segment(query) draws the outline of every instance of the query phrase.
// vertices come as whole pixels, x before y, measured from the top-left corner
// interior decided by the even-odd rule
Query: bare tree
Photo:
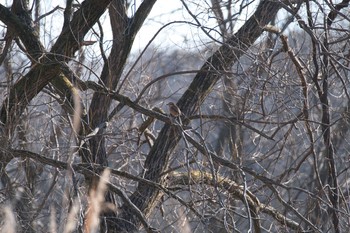
[[[345,232],[349,227],[348,189],[349,145],[349,102],[348,85],[349,53],[348,34],[349,16],[347,12],[349,1],[277,1],[273,0],[249,1],[181,1],[182,7],[178,15],[183,15],[184,19],[163,24],[141,53],[131,53],[135,39],[156,2],[155,0],[133,1],[86,0],[81,2],[67,0],[64,7],[59,5],[46,9],[42,1],[13,0],[12,5],[0,4],[0,19],[3,24],[0,61],[1,83],[0,137],[1,141],[1,229],[5,231],[46,232],[49,226],[51,232],[230,232],[234,231],[253,232]],[[197,31],[204,46],[190,52],[183,49],[162,50],[155,40],[160,33],[178,24]],[[168,114],[167,102],[175,102],[180,116]],[[187,45],[198,43],[193,36]]]

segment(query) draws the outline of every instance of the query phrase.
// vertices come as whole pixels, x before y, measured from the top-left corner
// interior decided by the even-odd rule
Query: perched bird
[[[178,106],[174,103],[173,102],[169,102],[167,105],[169,106],[169,111],[170,115],[174,117],[178,117],[182,115],[182,113]]]
[[[182,130],[192,130],[192,127],[187,125],[190,121],[184,113],[182,113],[178,106],[174,103],[172,102],[170,102],[166,105],[168,105],[169,109],[170,116],[174,118],[173,120],[172,118],[172,123],[174,123],[173,121],[174,119],[176,124],[177,122],[181,127]],[[182,116],[185,120],[186,125],[183,125],[181,117]]]

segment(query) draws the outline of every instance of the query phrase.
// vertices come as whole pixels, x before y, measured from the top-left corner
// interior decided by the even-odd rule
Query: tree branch
[[[249,191],[245,192],[244,187],[229,179],[218,175],[217,178],[217,183],[213,183],[213,179],[212,174],[201,171],[191,171],[188,173],[173,173],[171,177],[169,177],[170,182],[169,185],[189,185],[204,184],[212,186],[216,186],[223,189],[227,191],[234,197],[242,201],[243,203],[246,199],[249,206],[256,215],[260,212],[263,212],[271,216],[281,224],[288,227],[292,230],[295,230],[299,232],[303,232],[303,230],[300,225],[300,224],[288,218],[282,214],[277,210],[271,206],[260,203],[259,199],[255,195]]]
[[[247,200],[250,207],[256,214],[260,211],[265,213],[274,218],[283,225],[287,226],[293,230],[302,230],[299,224],[288,218],[272,207],[261,203],[255,195],[249,191],[245,191],[243,186],[239,185],[233,181],[221,176],[216,177],[217,183],[213,184],[212,174],[201,171],[192,171],[189,173],[181,173],[175,172],[171,173],[168,179],[169,183],[169,186],[180,185],[192,185],[202,183],[212,186],[218,185],[218,187],[225,189],[232,195],[238,199],[243,200],[241,201]],[[68,164],[68,163],[48,158],[39,154],[24,150],[9,150],[8,152],[14,157],[29,158],[47,165],[49,165],[60,169],[67,170],[70,165],[74,171],[81,173],[85,176],[91,177],[99,174],[106,169],[110,170],[111,174],[136,181],[163,191],[173,198],[178,199],[174,194],[170,193],[170,191],[159,184],[146,179],[135,176],[129,173],[113,169],[97,164]],[[121,198],[125,204],[129,206],[138,217],[144,226],[150,231],[154,231],[154,229],[149,226],[145,219],[145,217],[130,200],[124,192],[109,182],[109,188]],[[95,168],[90,169],[91,165]]]
[[[256,11],[239,30],[236,34],[230,37],[206,62],[202,67],[200,72],[198,72],[188,89],[179,100],[178,105],[184,114],[188,116],[193,114],[197,111],[207,95],[212,91],[212,89],[221,76],[221,72],[229,68],[254,42],[263,32],[262,28],[274,18],[281,6],[274,1],[265,0],[261,1]],[[167,169],[169,159],[171,155],[181,138],[181,133],[175,132],[173,127],[165,124],[147,157],[144,165],[145,173],[145,178],[161,184],[165,182],[164,177],[159,176]],[[136,206],[147,215],[153,208],[158,198],[159,190],[147,187],[143,184],[139,184],[137,189],[131,197],[131,199]],[[121,220],[120,225],[121,229],[132,232],[137,230],[139,224],[138,220],[128,213],[127,209],[123,207],[123,211],[120,216]]]

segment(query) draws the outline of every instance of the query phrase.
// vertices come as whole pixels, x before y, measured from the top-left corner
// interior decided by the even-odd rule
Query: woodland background
[[[50,4],[39,0],[0,1],[0,48],[0,205],[1,232],[124,232],[345,232],[350,228],[349,191],[349,126],[350,86],[349,1],[269,0],[208,0],[192,1],[176,0],[178,7],[157,18],[148,17],[157,0],[104,0],[64,1]],[[166,104],[171,101],[177,103],[183,113],[182,119],[175,119],[169,116]]]

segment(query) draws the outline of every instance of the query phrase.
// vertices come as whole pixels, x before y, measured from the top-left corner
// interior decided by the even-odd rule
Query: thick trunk
[[[226,41],[205,63],[195,77],[187,90],[179,101],[178,105],[185,115],[189,116],[198,111],[199,107],[210,92],[221,76],[220,72],[224,72],[228,68],[250,47],[263,31],[263,27],[267,24],[274,18],[281,6],[274,1],[261,1],[254,15],[242,26],[240,30]],[[168,162],[170,157],[181,138],[181,133],[175,131],[174,127],[165,125],[161,131],[154,145],[149,153],[145,162],[145,178],[164,185],[166,180],[161,174],[168,168]],[[160,195],[160,190],[149,187],[143,184],[139,184],[138,188],[130,198],[135,205],[147,216],[153,209]],[[126,205],[123,205],[118,226],[119,231],[126,232],[137,232],[140,225],[140,220],[136,218]]]

